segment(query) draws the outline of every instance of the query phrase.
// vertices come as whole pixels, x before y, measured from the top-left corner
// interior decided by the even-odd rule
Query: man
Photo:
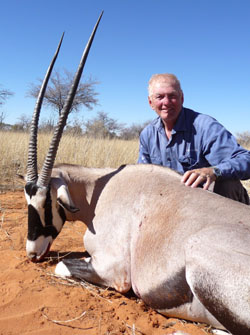
[[[238,145],[235,138],[224,127],[211,117],[183,107],[184,97],[179,80],[173,74],[157,74],[152,76],[149,82],[149,95],[148,100],[151,107],[159,116],[153,121],[141,132],[140,139],[140,149],[138,163],[149,163],[167,166],[183,174],[182,181],[186,186],[196,187],[202,186],[206,191],[212,183],[215,182],[213,191],[224,196],[249,205],[249,196],[239,180],[250,178],[250,152]]]

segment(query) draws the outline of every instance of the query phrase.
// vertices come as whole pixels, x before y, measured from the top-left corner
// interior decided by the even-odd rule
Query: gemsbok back
[[[65,221],[81,220],[88,226],[84,239],[84,245],[91,257],[87,259],[66,259],[58,263],[55,274],[65,277],[76,277],[97,284],[111,287],[120,292],[126,292],[132,288],[135,294],[147,304],[164,315],[207,323],[217,328],[226,329],[236,335],[250,335],[250,207],[201,189],[194,189],[187,187],[180,182],[180,176],[167,168],[154,165],[138,165],[122,166],[117,169],[97,169],[65,164],[53,167],[59,143],[92,41],[101,18],[101,13],[85,49],[71,89],[53,136],[51,144],[43,166],[39,175],[37,169],[37,134],[39,115],[46,86],[60,47],[60,43],[43,82],[33,115],[30,138],[27,168],[27,182],[25,188],[25,193],[28,204],[28,234],[26,248],[28,257],[34,262],[42,260],[49,251],[52,243],[60,232]]]

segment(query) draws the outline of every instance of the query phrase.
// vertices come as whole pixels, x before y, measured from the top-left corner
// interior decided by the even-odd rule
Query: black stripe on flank
[[[176,308],[187,303],[191,303],[193,300],[193,295],[189,286],[186,280],[185,273],[185,268],[183,268],[171,278],[159,286],[155,289],[150,291],[146,296],[142,295],[144,302],[153,308],[159,310]]]
[[[224,303],[220,297],[213,293],[218,291],[215,286],[215,282],[212,291],[209,286],[205,288],[201,286],[196,285],[195,289],[195,293],[197,293],[199,299],[209,312],[230,332],[235,335],[250,335],[250,327],[240,321]],[[209,283],[210,281],[210,277],[207,281]]]

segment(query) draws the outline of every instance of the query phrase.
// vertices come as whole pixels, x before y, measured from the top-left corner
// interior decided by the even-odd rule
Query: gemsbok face
[[[46,187],[40,187],[33,183],[27,183],[25,187],[25,195],[28,205],[28,235],[26,245],[26,250],[28,257],[34,261],[42,260],[47,254],[53,241],[60,232],[66,219],[65,213],[63,207],[57,202],[53,200],[57,198],[52,193],[50,186]]]
[[[28,183],[25,187],[25,195],[28,205],[28,233],[26,245],[26,251],[29,258],[35,261],[41,260],[45,256],[49,250],[50,246],[60,231],[63,224],[63,219],[60,220],[57,225],[53,224],[52,217],[53,217],[52,210],[52,205],[50,191],[48,188],[43,188],[39,187],[34,183]],[[58,228],[57,230],[56,225]]]
[[[53,241],[60,232],[66,219],[64,208],[71,212],[76,212],[78,209],[74,207],[70,197],[64,189],[64,185],[57,185],[56,179],[51,178],[52,171],[56,154],[66,121],[71,108],[72,104],[82,73],[90,48],[103,13],[101,13],[91,35],[84,51],[77,71],[75,75],[74,81],[70,90],[51,142],[49,150],[40,174],[38,176],[37,167],[37,140],[38,124],[41,107],[47,84],[60,49],[64,34],[61,39],[55,54],[49,67],[39,93],[31,124],[28,158],[27,169],[27,182],[25,188],[25,195],[28,205],[28,233],[26,245],[26,251],[29,258],[33,261],[39,261],[43,259],[48,252]],[[63,196],[67,198],[65,202]]]

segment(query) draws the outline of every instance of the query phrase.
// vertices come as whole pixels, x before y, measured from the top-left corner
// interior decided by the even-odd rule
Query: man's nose
[[[166,105],[170,104],[171,101],[170,100],[168,96],[164,96],[163,101],[162,101],[164,105]]]

